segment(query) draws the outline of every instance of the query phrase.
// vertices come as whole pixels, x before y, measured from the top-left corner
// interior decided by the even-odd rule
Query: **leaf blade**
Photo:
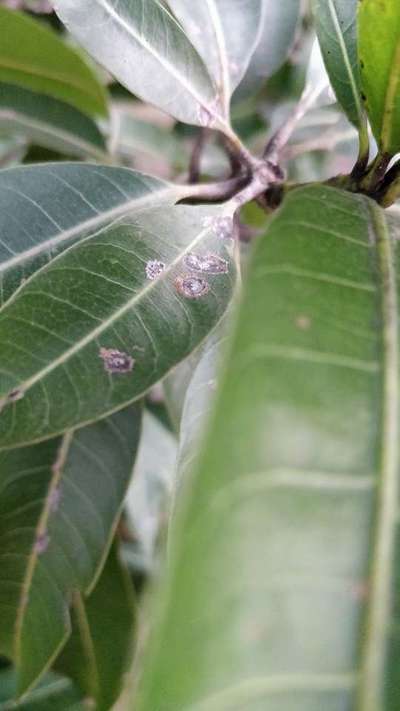
[[[45,438],[111,413],[138,398],[195,348],[221,318],[235,289],[236,271],[234,240],[220,236],[220,220],[233,230],[232,204],[217,206],[193,207],[179,206],[146,211],[106,229],[70,248],[33,276],[17,290],[4,306],[0,316],[0,327],[3,331],[1,388],[4,395],[0,424],[0,446],[8,447]],[[184,260],[192,252],[202,255],[210,252],[224,264],[224,273],[192,275]],[[116,353],[126,359],[126,369],[117,372],[107,367],[107,353]],[[158,278],[150,279],[146,269],[155,259],[165,267]],[[201,290],[198,299],[182,287],[181,278],[192,280]],[[35,330],[35,352],[30,360],[26,358],[33,334]],[[59,407],[60,386],[66,395],[63,411]],[[15,388],[22,397],[14,398]]]
[[[18,84],[26,88],[35,90],[65,101],[85,113],[105,116],[107,112],[106,94],[104,89],[88,66],[74,50],[63,43],[56,34],[26,15],[0,6],[0,24],[2,28],[2,40],[0,48],[0,81]]]
[[[55,440],[25,449],[11,450],[1,454],[1,505],[3,510],[1,554],[4,562],[0,579],[0,601],[4,611],[1,622],[1,652],[15,661],[18,673],[18,692],[26,692],[46,670],[65,642],[70,630],[68,598],[73,590],[88,591],[98,575],[112,540],[132,470],[140,431],[140,408],[134,407],[73,434],[66,434],[61,441]]]
[[[283,64],[293,43],[297,24],[300,14],[300,5],[299,0],[287,0],[283,3],[278,3],[273,0],[263,0],[263,12],[259,42],[254,52],[245,75],[235,94],[235,100],[239,101],[246,98],[259,91],[263,85]]]
[[[158,106],[182,121],[199,125],[210,125],[213,121],[216,128],[227,129],[226,120],[218,106],[216,91],[201,59],[188,40],[180,27],[165,7],[156,0],[137,0],[133,2],[109,0],[90,0],[82,11],[82,5],[75,0],[57,0],[55,8],[61,19],[88,51],[110,71],[131,91],[145,100]],[[92,32],[93,22],[109,25],[109,31],[99,44],[98,37]],[[115,53],[115,44],[125,48],[124,53]]]
[[[114,544],[94,589],[86,600],[79,592],[75,597],[73,609],[73,621],[72,634],[55,665],[58,670],[73,680],[85,696],[94,700],[98,711],[106,711],[112,707],[121,692],[123,677],[131,661],[136,613],[134,593],[132,584],[118,557],[116,546]]]
[[[3,171],[0,176],[0,275],[1,281],[0,300],[3,304],[23,281],[58,254],[76,242],[126,214],[134,214],[138,211],[163,204],[172,204],[185,194],[181,189],[165,182],[128,169],[70,163],[60,164],[55,163],[41,166],[22,167]],[[15,215],[23,216],[16,221]]]
[[[397,3],[391,0],[383,4],[378,3],[374,0],[365,0],[359,7],[358,11],[359,33],[359,54],[361,65],[361,78],[362,88],[365,98],[365,106],[377,141],[382,152],[394,155],[400,147],[400,9]]]
[[[185,0],[169,0],[169,5],[180,22],[208,68],[222,96],[222,103],[225,108],[225,113],[229,116],[229,106],[232,93],[243,77],[258,41],[261,27],[263,5],[261,1],[238,3],[233,4],[226,0],[208,0],[189,7]]]
[[[285,711],[354,708],[359,693],[359,709],[394,708],[384,695],[393,695],[393,665],[398,644],[387,622],[398,620],[397,527],[393,512],[399,501],[398,402],[398,330],[394,271],[396,242],[391,238],[384,213],[368,199],[317,186],[295,191],[277,214],[255,252],[244,301],[215,412],[209,424],[208,435],[176,526],[175,546],[157,630],[138,706],[141,711],[169,704],[195,709],[247,708],[260,711],[269,705]],[[381,410],[390,423],[382,428]],[[372,572],[378,567],[380,583]],[[385,226],[377,229],[376,218]]]
[[[103,162],[107,160],[105,141],[96,124],[88,117],[66,103],[36,92],[3,83],[0,87],[0,132],[29,139],[37,145],[63,152],[70,156],[89,157]]]
[[[329,0],[325,3],[318,0],[314,1],[314,12],[316,20],[318,37],[325,63],[332,85],[339,100],[349,119],[358,129],[366,123],[361,100],[361,83],[357,50],[357,28],[356,24],[358,0],[347,2],[340,0]]]

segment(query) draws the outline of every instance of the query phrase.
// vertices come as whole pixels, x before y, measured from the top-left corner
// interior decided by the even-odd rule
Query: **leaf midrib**
[[[161,55],[156,50],[144,37],[136,32],[133,26],[128,23],[122,16],[117,13],[107,0],[96,0],[110,16],[115,20],[116,24],[120,26],[161,64],[172,77],[178,81],[195,100],[201,106],[217,120],[222,127],[226,125],[224,119],[217,113],[212,105],[208,103],[175,67]],[[170,21],[174,23],[181,33],[183,31],[170,13],[161,5],[155,0],[155,3],[163,13],[167,15]],[[198,61],[202,62],[205,72],[210,80],[210,84],[212,87],[212,82],[205,66],[200,57]]]
[[[97,160],[105,162],[107,159],[107,154],[96,148],[95,144],[78,137],[75,133],[69,133],[61,129],[50,123],[45,123],[37,119],[33,119],[30,115],[14,109],[0,109],[0,121],[11,121],[22,129],[30,128],[34,131],[43,132],[55,138],[58,138],[67,144],[74,146],[85,154],[91,156]]]
[[[36,549],[36,543],[38,537],[47,533],[47,527],[51,512],[52,500],[52,495],[59,484],[64,472],[64,468],[73,437],[73,431],[71,430],[64,435],[57,453],[57,458],[52,467],[52,472],[45,500],[35,531],[35,535],[27,561],[27,565],[21,590],[15,623],[15,657],[17,666],[21,658],[21,646],[23,626],[26,612],[29,602],[30,591],[33,581],[40,553]]]
[[[362,657],[362,668],[357,707],[358,711],[381,711],[383,707],[383,699],[386,674],[387,639],[392,606],[392,594],[394,579],[394,562],[397,528],[397,516],[400,488],[398,468],[400,455],[398,425],[400,410],[399,366],[398,306],[396,278],[393,246],[386,219],[382,210],[373,203],[369,203],[376,242],[381,284],[381,309],[383,328],[382,412],[380,466],[380,478],[378,483],[377,506],[373,536],[373,548],[370,573],[369,600],[366,616],[365,640]]]
[[[97,102],[101,99],[101,92],[97,93],[93,92],[92,88],[82,84],[74,78],[70,78],[56,72],[49,71],[45,71],[38,67],[31,64],[27,65],[18,62],[14,60],[6,59],[0,56],[0,68],[10,69],[16,71],[24,72],[29,75],[45,79],[54,81],[70,89],[71,87],[86,96],[88,95]]]
[[[220,66],[220,74],[222,97],[223,105],[227,116],[229,112],[230,94],[230,76],[226,42],[220,15],[215,0],[205,0],[211,20],[215,36],[219,62]]]
[[[91,331],[84,337],[41,370],[22,383],[18,383],[17,387],[22,390],[24,394],[38,382],[44,378],[56,368],[66,362],[83,348],[97,338],[115,322],[128,312],[149,293],[157,287],[161,281],[165,281],[173,270],[182,260],[185,255],[191,252],[210,230],[208,225],[195,237],[185,249],[181,251],[175,259],[168,265],[159,278],[148,282],[141,290],[115,311],[97,327]],[[5,397],[0,399],[0,407],[2,402],[7,401],[7,393]],[[7,304],[14,299],[14,293],[10,300]],[[59,258],[64,256],[62,253]],[[58,258],[51,263],[53,264]],[[43,269],[51,268],[51,266]]]
[[[333,0],[328,0],[328,6],[339,44],[342,53],[345,66],[349,78],[349,82],[352,92],[360,124],[360,126],[363,122],[363,111],[360,97],[347,49],[341,28],[335,5]]]
[[[50,251],[59,245],[75,236],[81,232],[102,227],[106,223],[111,222],[130,213],[133,209],[137,210],[145,209],[155,198],[157,199],[164,195],[167,197],[170,193],[172,198],[175,194],[177,199],[182,194],[182,198],[191,193],[185,185],[181,188],[165,183],[166,187],[149,193],[140,198],[133,198],[115,207],[100,213],[94,217],[79,223],[68,229],[63,231],[41,243],[1,263],[0,264],[0,274],[5,271],[39,255],[43,252]],[[15,190],[5,185],[0,185],[0,190]]]

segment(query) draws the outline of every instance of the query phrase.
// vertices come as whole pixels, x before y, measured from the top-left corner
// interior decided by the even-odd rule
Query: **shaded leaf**
[[[373,130],[376,139],[382,152],[395,155],[400,149],[400,5],[397,0],[364,0],[359,5],[358,17],[359,31],[359,53],[361,68],[361,79],[366,108]]]
[[[36,689],[30,692],[25,696],[23,701],[15,701],[17,680],[15,670],[10,668],[0,673],[0,711],[67,711],[85,711],[85,706],[81,699],[81,694],[71,681],[52,672],[46,674],[44,678],[40,681]]]
[[[185,194],[185,188],[176,187],[152,177],[125,169],[69,163],[24,167],[0,172],[0,300],[2,304],[26,278],[72,244],[91,234],[125,214],[131,215],[141,210],[163,204],[172,204]]]
[[[127,671],[132,657],[135,616],[135,604],[133,587],[126,570],[119,561],[117,549],[113,546],[94,589],[88,598],[84,598],[79,592],[73,596],[72,617],[72,633],[55,666],[59,670],[74,681],[87,698],[95,702],[96,711],[106,711],[112,707],[122,691],[124,675]]]
[[[356,127],[360,128],[365,125],[365,117],[362,105],[357,44],[357,10],[358,0],[314,0],[314,12],[318,37],[326,68],[337,97],[349,119]]]
[[[152,160],[158,168],[161,163],[161,169],[171,174],[171,167],[183,169],[187,165],[188,157],[181,141],[177,139],[170,128],[160,126],[138,118],[130,113],[129,109],[116,106],[113,110],[113,135],[112,140],[115,153],[130,161],[132,165],[136,165],[137,159],[141,157],[146,165]],[[157,175],[162,171],[158,170]]]
[[[55,9],[63,22],[80,43],[124,85],[143,100],[156,105],[182,121],[198,125],[212,125],[223,130],[228,130],[223,109],[218,103],[217,91],[201,59],[179,25],[166,8],[156,0],[86,0],[83,8],[81,0],[55,0]],[[93,31],[94,26],[105,28],[101,33]]]
[[[281,2],[274,0],[263,0],[263,18],[259,41],[255,50],[244,78],[235,95],[238,100],[245,98],[257,92],[263,85],[279,68],[284,62],[293,43],[297,23],[299,18],[300,4],[299,0],[285,0]]]
[[[266,9],[266,3],[262,0],[241,0],[233,2],[229,0],[205,0],[201,2],[189,3],[185,0],[168,0],[169,5],[185,30],[187,35],[200,54],[216,84],[221,96],[222,105],[225,109],[225,113],[229,116],[229,106],[232,93],[241,80],[248,66],[251,57],[258,43],[263,19],[262,14]]]
[[[126,510],[128,521],[134,537],[134,549],[130,547],[129,558],[130,562],[135,563],[136,568],[142,568],[148,571],[153,571],[157,546],[157,540],[162,524],[166,521],[175,478],[175,469],[177,450],[177,441],[170,431],[152,414],[144,411],[142,434],[133,477],[126,499]]]
[[[218,385],[218,379],[223,357],[227,344],[230,320],[227,315],[211,335],[203,348],[187,388],[185,395],[181,416],[179,436],[179,445],[176,463],[176,495],[185,483],[188,477],[194,461],[198,455],[201,442],[213,406]]]
[[[105,115],[107,111],[106,93],[104,89],[88,66],[76,51],[64,43],[55,33],[39,22],[24,14],[0,7],[1,42],[0,49],[0,81],[19,85],[63,100],[85,113]]]
[[[132,471],[140,429],[140,408],[134,407],[74,433],[68,432],[63,438],[26,448],[5,451],[0,454],[0,555],[2,562],[0,581],[0,652],[14,661],[18,671],[18,692],[22,693],[32,686],[47,668],[68,637],[70,630],[69,603],[71,594],[76,590],[86,594],[93,586],[111,542]]]
[[[37,273],[16,291],[0,312],[0,395],[3,407],[0,419],[0,446],[11,446],[43,439],[110,413],[141,396],[202,341],[221,318],[230,301],[236,278],[233,240],[225,236],[233,227],[232,204],[200,207],[177,206],[149,210],[129,219],[125,219],[70,248]],[[193,252],[197,255],[214,254],[224,266],[226,273],[193,275],[184,260]]]
[[[6,133],[27,138],[35,144],[64,153],[71,156],[91,157],[101,161],[107,161],[105,141],[96,124],[87,116],[68,104],[38,93],[12,85],[0,84],[0,133]]]
[[[171,548],[172,558],[159,621],[136,711],[187,709],[191,711],[250,711],[393,710],[398,707],[398,640],[399,372],[396,258],[398,241],[392,240],[384,212],[369,199],[322,186],[311,186],[291,192],[255,250],[235,335],[200,461],[180,514]]]

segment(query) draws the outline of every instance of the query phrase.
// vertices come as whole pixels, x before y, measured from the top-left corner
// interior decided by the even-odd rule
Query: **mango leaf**
[[[130,215],[147,208],[173,203],[185,194],[185,188],[181,188],[131,170],[70,163],[56,163],[1,171],[0,179],[0,303],[4,302],[25,279],[55,256],[73,244],[126,214]]]
[[[314,0],[314,12],[318,37],[327,71],[338,100],[350,121],[358,128],[362,144],[359,149],[367,155],[369,143],[366,116],[362,105],[361,94],[361,81],[358,57],[357,38],[357,10],[358,0]]]
[[[243,80],[235,94],[237,100],[245,99],[260,90],[265,82],[278,70],[285,60],[293,43],[296,28],[300,12],[300,0],[285,0],[281,2],[274,0],[262,0],[262,19],[259,40]]]
[[[217,129],[228,130],[227,117],[219,101],[218,93],[199,55],[167,8],[155,0],[86,0],[83,6],[81,0],[55,0],[55,9],[60,18],[80,43],[124,85],[143,100],[158,106],[181,121],[203,126],[213,125]],[[93,31],[95,26],[104,28],[100,33]]]
[[[311,186],[291,192],[255,249],[236,330],[206,441],[176,524],[176,534],[171,543],[171,565],[158,624],[136,711],[183,709],[194,711],[251,711],[392,710],[397,709],[399,676],[398,596],[399,418],[399,352],[396,261],[397,243],[391,234],[384,212],[369,199],[322,186]]]
[[[103,162],[107,160],[105,141],[96,124],[87,116],[68,104],[39,93],[8,84],[0,84],[0,134],[14,135],[29,139],[32,143],[67,154],[71,156],[90,157]]]
[[[242,0],[235,2],[228,0],[204,0],[203,2],[189,3],[185,0],[168,0],[169,5],[185,30],[187,35],[200,54],[216,84],[220,93],[222,104],[225,108],[225,113],[229,116],[229,110],[231,95],[243,77],[253,53],[259,40],[266,4],[263,0]]]
[[[39,22],[21,13],[0,6],[1,43],[0,48],[0,81],[14,84],[46,94],[71,104],[84,113],[91,115],[96,114],[103,115],[107,114],[107,104],[105,91],[95,75],[77,52],[66,44],[52,31]]]
[[[127,522],[131,530],[134,541],[128,548],[128,561],[137,569],[141,569],[147,572],[154,572],[157,549],[157,544],[162,524],[167,521],[170,502],[175,480],[175,470],[177,450],[177,441],[173,434],[150,412],[144,411],[142,433],[133,478],[128,491],[125,504]]]
[[[188,478],[194,461],[198,455],[210,413],[212,412],[223,358],[227,345],[230,321],[230,317],[226,316],[207,340],[197,364],[193,371],[191,379],[187,388],[182,411],[179,435],[179,446],[176,461],[176,474],[175,499],[178,499],[180,490]]]
[[[97,711],[108,711],[118,698],[122,690],[124,675],[127,671],[132,659],[134,626],[136,618],[134,592],[128,573],[119,560],[115,544],[111,550],[96,586],[88,598],[84,598],[79,592],[73,595],[72,618],[72,633],[55,665],[57,669],[76,682],[87,700],[89,698]]]
[[[81,701],[82,695],[71,681],[52,672],[46,674],[35,689],[27,694],[22,701],[15,701],[17,682],[16,674],[14,668],[10,668],[0,672],[0,711],[67,711],[85,711],[85,704]]]
[[[364,0],[359,5],[358,17],[359,31],[359,52],[361,71],[361,78],[363,97],[375,137],[382,152],[395,155],[400,149],[400,5],[397,0],[385,0],[381,2],[377,0]]]
[[[171,167],[181,171],[185,170],[189,159],[184,145],[172,132],[171,128],[157,125],[138,118],[130,112],[129,107],[115,105],[113,109],[112,126],[112,136],[113,152],[135,166],[139,157],[146,166],[154,164],[157,168],[157,176],[163,171],[171,174]]]
[[[93,587],[111,543],[133,467],[140,429],[141,408],[133,407],[79,431],[66,433],[61,440],[54,440],[30,447],[5,451],[0,454],[0,558],[2,562],[0,580],[0,652],[14,661],[18,674],[17,692],[21,694],[31,687],[50,665],[70,634],[69,602],[71,594],[76,591],[86,593]]]
[[[232,215],[234,207],[229,204],[203,207],[176,206],[148,210],[130,218],[125,218],[70,248],[26,281],[12,296],[0,311],[0,398],[3,408],[0,419],[0,447],[9,447],[43,439],[109,414],[141,396],[199,344],[219,321],[228,305],[235,285],[236,270]],[[216,264],[206,267],[208,259]]]

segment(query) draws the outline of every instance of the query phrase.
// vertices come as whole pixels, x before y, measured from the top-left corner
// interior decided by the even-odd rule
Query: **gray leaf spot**
[[[175,287],[178,292],[179,293],[187,298],[194,299],[200,298],[208,293],[210,288],[208,282],[204,279],[200,277],[189,275],[184,275],[176,277],[175,281]]]
[[[35,541],[34,548],[34,552],[39,555],[43,554],[47,549],[50,542],[50,539],[47,533],[43,533],[38,536]]]
[[[110,373],[126,373],[131,372],[136,361],[129,355],[116,349],[110,349],[102,347],[99,352],[99,356],[103,361],[105,370]]]
[[[190,270],[196,272],[204,272],[210,274],[224,274],[228,273],[228,262],[224,259],[215,254],[209,253],[203,256],[190,253],[184,257],[185,266]]]
[[[232,239],[234,232],[234,225],[232,217],[225,216],[227,217],[217,217],[212,220],[212,229],[216,236],[222,239]]]
[[[306,315],[301,314],[297,316],[295,323],[298,329],[305,331],[309,330],[311,326],[311,319]]]
[[[146,275],[149,280],[154,280],[158,278],[162,274],[165,269],[166,264],[158,260],[152,260],[147,262],[146,267]]]

